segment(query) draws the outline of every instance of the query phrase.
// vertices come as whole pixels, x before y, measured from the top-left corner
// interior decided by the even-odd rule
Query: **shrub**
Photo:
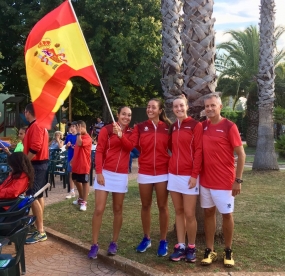
[[[279,152],[280,156],[285,157],[285,135],[281,135],[277,141],[276,142],[275,146],[277,151]]]

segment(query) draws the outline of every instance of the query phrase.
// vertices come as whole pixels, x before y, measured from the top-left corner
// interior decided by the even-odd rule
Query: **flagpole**
[[[74,16],[77,22],[82,36],[85,43],[85,45],[88,50],[88,52],[92,61],[94,69],[97,75],[100,86],[108,108],[113,122],[115,123],[115,120],[110,107],[108,100],[106,95],[102,84],[98,73],[96,68],[92,57],[88,46],[86,42],[85,38],[80,25],[75,12],[71,2],[71,0],[68,0],[69,3],[72,10]]]

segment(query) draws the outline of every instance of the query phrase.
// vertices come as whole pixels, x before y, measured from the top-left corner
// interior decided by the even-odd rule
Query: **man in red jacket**
[[[225,248],[223,253],[224,265],[227,267],[234,267],[234,261],[231,247],[232,243],[234,226],[233,214],[234,208],[234,199],[236,195],[240,194],[241,190],[242,176],[245,160],[245,155],[244,150],[238,129],[236,124],[221,116],[222,104],[221,99],[217,93],[213,93],[205,96],[204,100],[205,106],[205,112],[208,119],[202,123],[203,129],[203,163],[200,175],[200,199],[201,207],[204,208],[204,223],[206,243],[207,247],[204,254],[204,258],[201,262],[202,265],[209,265],[217,259],[217,254],[214,250],[214,240],[216,224],[216,208],[222,214],[223,222],[223,231],[225,243]],[[237,156],[237,165],[235,169],[234,156],[234,152]]]
[[[35,175],[33,188],[27,191],[27,195],[33,195],[43,187],[46,183],[46,177],[48,166],[49,153],[48,150],[48,141],[49,139],[47,130],[39,125],[36,120],[35,115],[34,109],[32,103],[31,103],[26,106],[25,111],[25,116],[28,122],[30,123],[26,131],[23,143],[24,145],[24,153],[27,155],[33,166]],[[37,229],[26,241],[27,244],[31,244],[47,240],[47,236],[44,230],[43,224],[43,220],[44,202],[43,193],[41,193],[33,203],[32,206],[33,215],[37,217],[35,224]]]

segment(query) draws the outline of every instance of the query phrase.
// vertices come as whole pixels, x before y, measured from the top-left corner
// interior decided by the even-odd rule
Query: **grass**
[[[142,237],[142,231],[140,217],[140,202],[138,188],[135,181],[130,181],[124,204],[124,220],[119,241],[119,255],[147,265],[167,273],[179,273],[208,272],[239,271],[270,272],[285,271],[285,246],[284,248],[285,218],[284,183],[285,171],[269,172],[264,173],[248,170],[244,171],[244,183],[242,187],[242,194],[237,197],[235,204],[235,231],[233,244],[236,266],[231,269],[223,268],[221,254],[223,246],[216,244],[216,250],[219,254],[219,261],[208,267],[201,267],[199,263],[205,244],[198,244],[198,261],[196,265],[192,265],[183,262],[175,263],[171,262],[166,258],[159,258],[155,256],[159,238],[158,214],[154,197],[152,212],[152,247],[144,254],[135,253],[135,248]],[[78,238],[84,242],[91,243],[91,223],[94,201],[94,195],[89,194],[87,213],[79,212],[77,207],[72,205],[70,200],[65,201],[49,206],[45,210],[45,225],[65,234]],[[109,196],[104,216],[99,239],[101,248],[107,249],[109,243],[112,237],[112,223],[111,196]],[[170,252],[176,241],[175,233],[171,230],[174,222],[174,215],[171,200],[169,200],[170,214],[170,225],[168,237]]]
[[[256,148],[254,147],[249,147],[246,145],[244,145],[244,149],[247,156],[246,157],[246,163],[253,163],[254,159],[255,151],[256,153]],[[285,158],[280,156],[279,156],[277,160],[279,165],[285,165]]]

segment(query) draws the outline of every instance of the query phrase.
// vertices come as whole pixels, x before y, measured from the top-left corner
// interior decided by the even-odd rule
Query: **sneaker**
[[[144,237],[139,245],[137,246],[136,251],[142,253],[146,251],[146,249],[150,248],[151,246],[151,240],[145,237]]]
[[[186,261],[188,262],[192,262],[192,263],[196,262],[196,248],[190,248],[189,245],[186,249]]]
[[[75,192],[70,192],[66,197],[66,199],[70,199],[75,197]]]
[[[204,259],[201,261],[201,265],[209,265],[213,262],[217,260],[217,253],[208,248],[206,248],[205,251],[204,255]]]
[[[186,256],[185,255],[185,249],[182,248],[178,245],[180,244],[176,244],[174,248],[174,252],[170,255],[169,259],[173,261],[177,261],[175,262],[182,260],[183,258],[184,260]]]
[[[158,250],[157,252],[157,256],[166,256],[168,253],[168,242],[165,240],[161,240],[159,244]]]
[[[224,261],[224,265],[229,268],[233,267],[234,266],[233,253],[231,249],[229,248],[225,248],[227,249],[224,249],[223,255]]]
[[[113,242],[112,241],[109,245],[109,247],[107,253],[107,254],[112,256],[116,255],[118,248],[118,247],[117,243]]]
[[[80,206],[80,211],[86,211],[87,209],[87,202],[82,202]]]
[[[34,224],[30,225],[29,228],[28,235],[33,235],[37,230],[37,229]]]
[[[29,244],[35,244],[33,243],[41,242],[47,240],[47,236],[45,232],[41,233],[38,231],[36,231],[32,236],[25,240],[27,241],[24,243]]]
[[[83,200],[84,199],[79,198],[71,203],[75,204],[73,205],[81,205],[81,204]]]
[[[97,259],[98,249],[99,251],[99,245],[97,244],[93,244],[95,245],[92,245],[90,250],[88,254],[88,258],[93,259]]]

